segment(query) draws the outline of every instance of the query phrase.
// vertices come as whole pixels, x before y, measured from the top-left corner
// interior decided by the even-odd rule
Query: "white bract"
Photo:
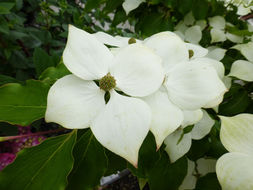
[[[211,36],[211,43],[219,42],[223,42],[227,39],[235,43],[242,43],[243,41],[243,37],[227,32],[225,32],[226,23],[225,19],[221,16],[215,16],[210,18],[209,19],[209,23],[212,28],[210,32]],[[232,25],[227,23],[227,24],[232,26]]]
[[[219,104],[222,100],[224,94],[227,90],[226,88],[220,79],[217,73],[219,66],[214,66],[213,62],[219,62],[208,58],[198,58],[206,55],[208,51],[205,49],[197,45],[184,43],[177,35],[171,32],[161,32],[150,37],[142,41],[137,42],[151,49],[162,58],[162,65],[165,73],[164,77],[165,79],[162,86],[158,91],[151,95],[143,98],[149,105],[152,111],[152,115],[151,130],[155,137],[158,149],[165,138],[179,127],[182,123],[184,119],[182,110],[194,111],[203,107],[213,107]],[[115,43],[111,39],[111,43],[105,40],[105,34],[103,38],[100,36],[99,40],[110,45]],[[193,54],[190,60],[189,56],[189,49],[193,49]]]
[[[127,15],[129,14],[129,12],[137,8],[141,3],[147,1],[145,0],[125,0],[123,4],[122,5]]]
[[[51,88],[48,95],[48,101],[45,119],[48,122],[54,122],[59,124],[66,128],[75,129],[80,129],[90,127],[94,135],[101,144],[113,152],[123,157],[137,167],[138,153],[140,147],[150,128],[151,116],[151,112],[149,106],[141,99],[122,95],[117,92],[121,91],[130,96],[141,97],[149,95],[153,93],[159,89],[164,78],[164,75],[160,57],[155,54],[145,46],[138,44],[133,44],[121,49],[115,57],[108,48],[101,43],[92,35],[75,27],[70,25],[67,44],[63,54],[63,61],[66,66],[73,74],[64,77],[58,80]],[[104,98],[106,91],[111,95],[107,105]],[[99,86],[93,81],[99,79]]]
[[[175,33],[180,36],[182,40],[189,42],[189,43],[198,44],[202,38],[202,31],[206,26],[206,21],[204,20],[200,20],[196,21],[191,11],[189,13],[185,15],[184,19],[177,24],[175,28]]]
[[[253,190],[253,137],[253,114],[240,114],[233,117],[228,117],[220,116],[221,120],[221,128],[220,137],[222,143],[229,152],[220,157],[217,162],[216,169],[217,176],[223,190],[236,190],[240,189],[247,190]]]
[[[190,150],[192,139],[197,140],[204,138],[210,131],[215,122],[214,121],[208,114],[205,110],[195,110],[197,111],[192,111],[190,112],[184,111],[184,118],[183,127],[181,127],[167,137],[164,141],[165,145],[166,145],[165,150],[169,155],[171,162],[174,162],[180,158]],[[189,125],[192,125],[195,124],[190,132],[188,132],[184,134],[184,128]]]
[[[246,44],[239,44],[233,47],[235,49],[239,50],[244,56],[248,61],[244,60],[238,60],[233,63],[230,71],[229,76],[233,76],[242,80],[252,82],[253,80],[253,42],[249,42]]]

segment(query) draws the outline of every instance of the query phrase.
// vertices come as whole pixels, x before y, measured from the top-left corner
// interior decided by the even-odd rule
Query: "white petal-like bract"
[[[185,32],[185,41],[186,41],[190,42],[194,44],[198,44],[202,37],[202,32],[200,26],[194,25],[196,26],[189,27]]]
[[[237,78],[245,81],[249,81],[249,82],[253,81],[253,63],[243,60],[238,60],[233,63],[230,71],[229,76],[233,76]]]
[[[115,55],[114,63],[110,69],[111,74],[116,80],[116,86],[127,94],[133,96],[138,96],[140,97],[149,95],[153,93],[159,89],[164,79],[164,72],[161,63],[161,58],[148,48],[140,44],[132,44],[122,49]]]
[[[253,156],[253,114],[240,114],[233,117],[230,117],[220,116],[221,120],[221,127],[220,136],[222,144],[223,144],[228,151],[233,152],[239,152],[247,154]]]
[[[116,154],[121,156],[127,160],[136,167],[138,163],[138,153],[142,143],[146,136],[150,128],[151,116],[151,111],[148,105],[142,100],[136,98],[132,98],[120,95],[114,91],[110,92],[111,97],[104,110],[102,110],[91,125],[91,129],[93,133],[96,138],[102,145],[110,150]]]
[[[220,48],[215,46],[210,46],[209,48],[208,46],[209,53],[208,51],[207,57],[213,59],[217,60],[218,61],[222,60],[224,57],[227,50],[225,49]]]
[[[127,15],[128,13],[129,15],[129,12],[135,9],[143,2],[145,2],[145,0],[125,0],[123,4],[122,5]]]
[[[253,62],[253,52],[252,54],[253,50],[253,42],[249,42],[245,44],[239,44],[234,46],[233,48],[238,50],[242,52],[241,53],[250,61]]]
[[[216,29],[224,29],[226,24],[226,23],[225,19],[221,16],[215,16],[213,17],[208,19],[209,21],[210,26],[211,26]]]
[[[207,135],[210,131],[215,122],[208,114],[205,110],[201,110],[203,111],[203,116],[201,120],[197,123],[194,126],[191,132],[192,138],[193,139],[197,140],[201,139]]]
[[[166,137],[177,129],[180,125],[183,120],[183,114],[181,110],[176,106],[174,105],[169,101],[167,93],[159,90],[153,94],[144,98],[145,101],[147,102],[151,109],[152,113],[151,130],[154,135],[156,140],[157,148],[159,148],[163,142]]]
[[[217,176],[223,190],[252,190],[253,188],[253,157],[245,154],[233,152],[234,153],[228,153],[219,158],[217,162],[216,169]]]
[[[86,32],[71,25],[69,25],[69,31],[67,44],[63,53],[63,61],[67,68],[75,75],[83,79],[87,80],[91,80],[100,79],[108,73],[109,65],[113,58],[113,55],[107,47],[96,39],[96,37]]]
[[[181,127],[187,127],[187,126],[195,124],[200,121],[203,116],[203,113],[201,109],[197,109],[199,110],[183,110],[183,113],[184,117],[183,121],[181,125],[183,126]]]
[[[225,86],[218,76],[216,70],[211,66],[207,63],[203,62],[199,62],[195,58],[196,62],[188,63],[184,63],[176,65],[167,75],[167,78],[165,82],[165,85],[167,88],[169,99],[176,105],[185,110],[195,110],[200,108],[206,105],[207,103],[224,94],[227,90]]]
[[[168,154],[170,158],[171,162],[174,162],[180,158],[188,152],[191,146],[192,139],[191,138],[191,134],[189,133],[183,135],[182,139],[180,139],[183,132],[183,130],[179,129],[177,130],[166,138],[164,142],[166,146],[165,149],[165,150]]]
[[[244,38],[242,37],[244,36],[240,36],[227,32],[226,35],[227,39],[228,39],[233,42],[236,43],[242,43]]]
[[[46,115],[45,116],[45,120],[48,122],[54,122],[59,124],[66,128],[75,129],[80,129],[89,127],[91,122],[94,118],[105,106],[104,95],[104,91],[100,90],[98,86],[92,81],[86,81],[79,78],[73,75],[67,75],[56,82],[50,89],[48,94]]]
[[[162,32],[151,36],[151,37],[144,41],[144,45],[148,46],[148,47],[153,49],[162,59],[162,63],[165,71],[166,72],[172,68],[174,66],[179,63],[183,61],[188,61],[189,57],[188,49],[185,43],[175,34],[171,32]]]
[[[226,35],[224,31],[224,30],[213,28],[210,33],[211,35],[211,43],[220,42],[224,42],[226,39]]]

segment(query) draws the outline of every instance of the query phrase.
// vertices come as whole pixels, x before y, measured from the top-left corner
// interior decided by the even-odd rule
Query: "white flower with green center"
[[[123,157],[137,167],[138,151],[150,128],[151,116],[151,112],[149,106],[142,100],[135,97],[143,97],[155,92],[161,85],[164,79],[164,75],[160,57],[155,54],[148,48],[139,44],[133,44],[121,49],[115,57],[108,48],[101,43],[92,35],[75,27],[70,25],[67,44],[63,54],[63,61],[66,66],[73,74],[64,77],[58,80],[51,88],[48,95],[48,100],[46,114],[45,118],[47,122],[54,122],[59,124],[66,128],[75,129],[81,129],[90,127],[97,140],[104,146],[113,152]],[[105,98],[106,91],[110,94],[110,98],[106,105]],[[125,96],[118,93],[119,91],[130,96]],[[94,81],[100,80],[97,85]]]
[[[143,98],[150,106],[152,111],[152,115],[151,130],[155,137],[158,149],[166,137],[174,131],[180,126],[184,119],[182,110],[194,111],[199,109],[202,107],[213,107],[219,104],[222,100],[224,94],[227,90],[217,74],[216,69],[213,63],[218,61],[207,58],[197,58],[206,55],[207,51],[201,49],[205,49],[194,45],[187,45],[175,34],[171,32],[161,32],[150,37],[142,41],[138,41],[137,44],[141,44],[152,49],[158,55],[162,58],[162,65],[165,73],[164,77],[165,79],[162,86],[158,91],[151,95]],[[111,45],[116,44],[115,42],[120,40],[112,37],[110,41],[106,39],[106,34],[97,36],[98,40],[104,43]],[[195,58],[189,58],[189,48],[196,48],[195,52],[199,52]]]
[[[253,137],[253,114],[240,114],[233,117],[228,117],[220,116],[221,120],[221,128],[220,137],[222,143],[229,152],[220,157],[217,162],[216,169],[217,176],[223,190],[253,190]]]

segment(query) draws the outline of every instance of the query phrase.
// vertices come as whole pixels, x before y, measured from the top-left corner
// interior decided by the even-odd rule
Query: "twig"
[[[47,134],[60,132],[66,130],[65,128],[61,128],[59,129],[51,130],[47,131],[43,131],[35,133],[21,135],[15,136],[10,136],[0,137],[0,142],[11,140],[16,139],[28,137],[33,136],[35,136]]]

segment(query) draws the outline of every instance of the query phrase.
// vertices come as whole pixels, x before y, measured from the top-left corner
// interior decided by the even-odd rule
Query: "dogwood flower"
[[[165,79],[162,86],[158,91],[151,95],[143,98],[149,105],[152,111],[152,115],[151,130],[155,137],[158,149],[165,138],[179,127],[183,121],[183,110],[194,111],[203,107],[213,107],[219,104],[222,100],[224,93],[227,91],[225,86],[219,78],[213,63],[217,61],[207,58],[203,59],[197,58],[207,54],[208,51],[204,50],[204,51],[198,46],[193,44],[187,45],[175,34],[171,32],[161,32],[150,37],[142,41],[136,43],[141,44],[151,49],[162,58],[162,65],[165,73],[164,77]],[[195,48],[196,52],[200,52],[199,56],[189,59],[189,48]],[[110,45],[116,41],[106,41],[101,34],[99,40]]]
[[[233,63],[230,71],[229,76],[233,76],[242,80],[252,82],[253,80],[253,53],[252,55],[253,49],[253,42],[249,42],[246,44],[239,44],[233,47],[235,49],[239,50],[244,56],[248,61],[244,60],[238,60]]]
[[[151,112],[149,107],[143,100],[134,97],[143,97],[155,92],[161,86],[164,76],[160,57],[155,54],[148,48],[139,44],[133,44],[121,49],[115,57],[108,48],[101,43],[92,35],[75,27],[70,25],[67,44],[63,54],[63,61],[66,66],[73,74],[65,76],[57,81],[49,90],[46,114],[45,118],[47,122],[54,122],[59,124],[66,128],[75,129],[81,129],[90,127],[97,140],[104,146],[113,152],[123,157],[137,167],[138,155],[139,149],[150,128],[151,116]],[[105,102],[105,98],[106,91],[110,96],[109,102]],[[129,96],[121,95],[123,92]],[[97,85],[94,81],[99,80]]]
[[[240,189],[247,190],[253,190],[253,137],[253,114],[240,114],[233,117],[228,117],[220,116],[221,120],[221,126],[220,137],[222,143],[229,152],[220,157],[217,162],[216,169],[217,176],[223,190],[236,190]]]

